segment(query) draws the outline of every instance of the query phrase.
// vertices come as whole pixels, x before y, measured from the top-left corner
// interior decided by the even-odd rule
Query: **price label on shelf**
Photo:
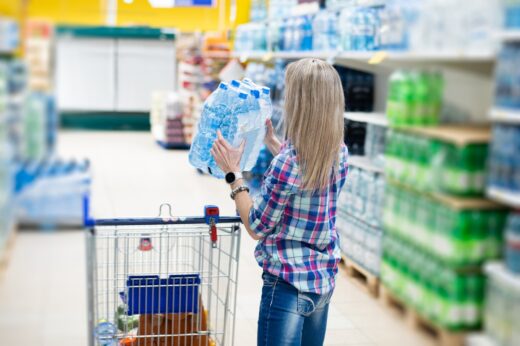
[[[379,51],[381,52],[377,52],[369,59],[368,63],[372,65],[380,64],[381,63],[388,57],[388,53],[384,51]]]
[[[268,52],[263,56],[262,60],[265,62],[266,62],[270,61],[273,57],[273,53],[272,52]]]

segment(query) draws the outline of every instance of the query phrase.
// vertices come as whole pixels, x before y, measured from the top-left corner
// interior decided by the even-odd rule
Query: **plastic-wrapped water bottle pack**
[[[209,152],[217,136],[217,130],[221,131],[223,137],[232,145],[238,147],[245,140],[245,148],[240,165],[241,171],[249,171],[254,167],[263,144],[263,140],[265,136],[265,121],[271,117],[272,107],[269,88],[257,85],[246,77],[243,81],[234,80],[229,83],[222,82],[216,90],[211,94],[204,104],[200,121],[198,125],[198,131],[192,144],[189,155],[189,162],[195,167],[218,178],[223,178],[225,174],[217,165]]]

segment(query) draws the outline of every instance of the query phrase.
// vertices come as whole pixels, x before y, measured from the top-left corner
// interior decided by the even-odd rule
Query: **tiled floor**
[[[222,182],[198,174],[187,164],[187,152],[164,151],[154,144],[149,133],[105,133],[67,132],[60,136],[60,152],[63,157],[87,157],[91,159],[94,172],[93,201],[93,213],[95,217],[155,216],[160,203],[170,202],[176,215],[189,215],[200,214],[204,204],[211,203],[219,205],[223,214],[232,214],[234,207],[228,196],[228,187]],[[9,267],[0,284],[0,345],[12,346],[57,345],[87,345],[87,339],[84,235],[80,231],[59,231],[51,233],[23,232],[18,235]],[[430,341],[405,326],[403,322],[343,276],[339,275],[330,310],[326,345],[408,345],[412,346],[431,345]],[[255,243],[242,233],[235,345],[256,345],[256,324],[261,287],[260,270],[252,255]]]

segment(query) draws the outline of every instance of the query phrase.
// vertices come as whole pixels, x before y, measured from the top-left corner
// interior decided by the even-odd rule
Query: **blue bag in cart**
[[[254,167],[263,144],[265,133],[265,121],[271,117],[272,109],[270,94],[270,89],[266,87],[260,87],[247,78],[242,81],[234,80],[230,83],[221,83],[205,102],[198,126],[198,131],[190,148],[189,159],[191,165],[218,178],[224,178],[225,173],[217,166],[210,152],[217,135],[217,130],[221,131],[223,137],[236,148],[245,140],[245,148],[240,165],[242,171],[249,171]]]
[[[171,275],[167,278],[161,278],[157,275],[133,276],[129,276],[127,280],[128,295],[127,299],[128,309],[128,315],[151,314],[194,313],[198,313],[199,306],[199,287],[201,282],[199,274],[179,274],[177,275]]]

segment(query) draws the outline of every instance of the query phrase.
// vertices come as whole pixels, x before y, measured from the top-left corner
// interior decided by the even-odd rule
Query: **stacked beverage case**
[[[502,233],[507,215],[503,210],[487,209],[475,209],[463,206],[457,206],[449,200],[434,195],[430,196],[389,182],[386,188],[385,195],[384,220],[385,235],[393,238],[402,239],[450,266],[465,266],[478,265],[489,259],[498,258],[502,251]]]
[[[262,147],[265,134],[265,121],[271,117],[272,109],[269,88],[257,86],[251,80],[245,79],[241,82],[234,79],[231,83],[221,83],[218,88],[205,102],[198,127],[198,132],[190,148],[189,161],[195,167],[218,178],[223,178],[225,174],[217,165],[210,152],[217,135],[217,130],[221,131],[223,137],[236,148],[245,141],[245,147],[240,166],[241,171],[250,171],[254,166]]]
[[[512,42],[504,44],[499,52],[497,66],[495,73],[495,80],[496,84],[495,93],[495,104],[500,107],[504,108],[508,108],[516,110],[520,110],[520,89],[518,86],[518,80],[520,77],[520,71],[518,68],[518,62],[520,59],[520,42]]]
[[[520,126],[516,125],[497,124],[493,127],[492,140],[490,147],[490,155],[488,165],[488,177],[487,179],[489,187],[497,187],[515,193],[520,193]]]
[[[452,194],[461,195],[482,195],[485,188],[485,166],[487,154],[487,144],[469,144],[461,147],[440,141],[396,130],[390,130],[388,133],[385,159],[388,178],[416,187],[421,190],[430,191],[441,191]]]
[[[387,114],[389,122],[392,126],[429,126],[438,124],[440,116],[441,110],[443,91],[443,79],[441,74],[437,72],[423,71],[412,71],[398,70],[391,75],[389,82],[387,106]]]
[[[345,185],[339,197],[338,203],[337,230],[341,235],[340,242],[340,246],[345,255],[374,274],[379,276],[381,259],[381,241],[382,235],[381,226],[381,220],[385,183],[383,175],[378,172],[364,170],[351,165],[349,169],[349,183]]]
[[[481,323],[481,312],[483,303],[485,278],[478,269],[474,270],[468,269],[460,271],[448,266],[437,258],[426,253],[421,249],[403,239],[385,235],[384,240],[384,250],[382,266],[382,282],[392,293],[415,309],[425,318],[443,327],[453,330],[478,328]]]

